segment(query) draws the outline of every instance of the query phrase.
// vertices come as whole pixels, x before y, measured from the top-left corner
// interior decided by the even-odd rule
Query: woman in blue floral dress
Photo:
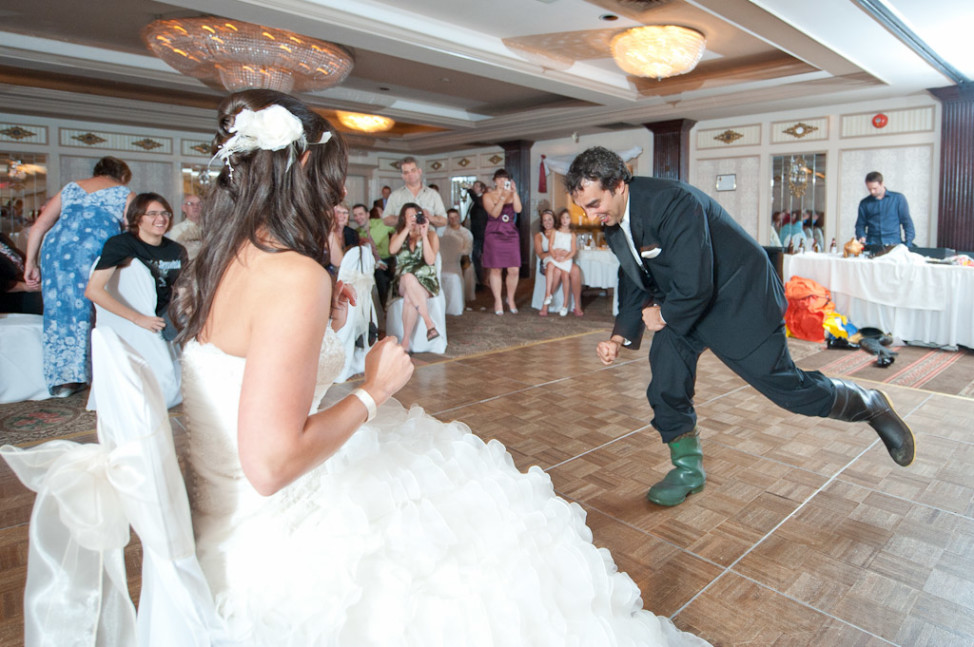
[[[94,167],[93,177],[69,183],[46,205],[30,232],[25,267],[25,282],[30,286],[40,286],[44,305],[44,377],[52,394],[58,397],[67,397],[90,381],[90,333],[92,321],[92,304],[84,295],[90,271],[106,240],[121,233],[124,213],[134,194],[125,186],[131,178],[131,172],[125,162],[113,157],[103,157]]]

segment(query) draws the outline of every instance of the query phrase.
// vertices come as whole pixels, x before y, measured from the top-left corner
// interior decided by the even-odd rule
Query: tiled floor
[[[622,362],[605,369],[593,353],[601,332],[521,348],[421,367],[398,397],[404,403],[416,402],[441,419],[462,419],[480,436],[504,441],[521,469],[537,464],[549,472],[559,494],[584,506],[597,544],[610,548],[618,565],[640,585],[646,607],[718,645],[838,645],[971,646],[974,640],[974,400],[895,386],[883,386],[901,414],[911,422],[918,439],[918,460],[909,469],[895,466],[869,427],[795,416],[775,407],[707,354],[702,358],[696,394],[708,476],[706,490],[675,509],[660,508],[644,501],[645,490],[668,470],[668,455],[651,426],[645,390],[650,374],[644,351],[625,355]],[[27,552],[27,527],[32,496],[0,463],[0,646],[22,643],[21,599]],[[139,549],[133,544],[126,555],[134,591],[138,587]],[[355,385],[338,385],[342,393]]]

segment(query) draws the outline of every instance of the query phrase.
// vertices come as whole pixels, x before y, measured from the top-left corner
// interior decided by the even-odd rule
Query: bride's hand
[[[387,336],[373,346],[365,358],[365,380],[363,387],[375,400],[377,404],[381,404],[404,386],[410,378],[414,370],[414,366],[409,356],[398,343],[395,337]]]

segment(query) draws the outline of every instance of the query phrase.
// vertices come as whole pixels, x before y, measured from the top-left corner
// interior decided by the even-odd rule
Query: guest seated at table
[[[395,228],[385,224],[382,218],[383,208],[375,205],[369,212],[368,228],[370,237],[375,246],[379,256],[374,275],[380,303],[383,309],[387,306],[388,298],[395,271],[395,257],[389,251],[389,242],[391,235],[395,232]]]
[[[5,234],[0,233],[0,313],[8,313],[43,314],[43,306],[39,285],[29,286],[24,279],[24,253],[17,248],[12,239]]]
[[[539,312],[539,316],[547,316],[550,296],[554,291],[553,282],[561,278],[558,272],[547,273],[547,266],[551,259],[551,252],[549,248],[548,232],[554,230],[554,212],[549,209],[543,209],[540,215],[539,224],[540,228],[534,237],[534,244],[535,252],[539,261],[539,269],[535,281],[545,281],[545,296],[546,302]]]
[[[414,203],[406,203],[400,210],[395,234],[389,240],[389,251],[397,257],[393,292],[403,297],[404,301],[402,311],[403,335],[401,342],[403,349],[408,351],[410,342],[418,317],[422,317],[426,325],[428,341],[440,336],[429,313],[428,299],[438,294],[440,289],[435,265],[439,247],[439,240],[435,230],[431,228],[428,220],[423,216],[421,207]]]
[[[84,293],[85,297],[106,310],[150,331],[162,333],[163,338],[169,341],[175,338],[176,331],[169,317],[168,308],[171,298],[173,284],[188,261],[187,251],[183,246],[164,235],[172,226],[172,208],[163,196],[154,193],[143,193],[136,196],[129,205],[125,216],[127,231],[107,240]],[[143,262],[149,269],[155,280],[157,298],[155,311],[151,313],[139,312],[120,302],[104,288],[118,267],[128,264],[134,259]]]
[[[571,215],[568,209],[562,209],[558,216],[558,228],[546,230],[545,235],[548,240],[548,246],[550,253],[546,270],[546,275],[555,274],[557,278],[548,279],[543,307],[539,313],[542,317],[547,314],[547,307],[552,301],[553,286],[560,282],[562,287],[563,300],[559,315],[566,316],[568,311],[568,301],[570,288],[574,285],[575,300],[573,313],[577,316],[583,316],[580,298],[580,274],[573,260],[577,253],[577,244],[575,235],[571,227]],[[575,277],[573,281],[572,274],[574,269]]]

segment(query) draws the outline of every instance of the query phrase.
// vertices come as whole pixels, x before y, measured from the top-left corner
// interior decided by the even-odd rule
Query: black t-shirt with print
[[[107,240],[95,269],[99,270],[124,265],[131,259],[136,258],[142,261],[150,270],[155,279],[157,295],[156,316],[163,316],[171,299],[172,287],[182,269],[188,262],[187,251],[182,245],[165,237],[159,246],[149,245],[130,232],[124,232]]]

